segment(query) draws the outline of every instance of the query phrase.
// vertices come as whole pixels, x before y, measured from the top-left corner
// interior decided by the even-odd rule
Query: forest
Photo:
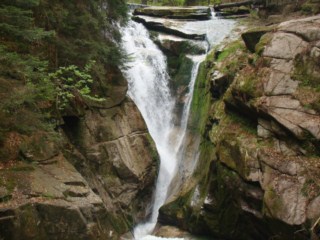
[[[120,35],[113,21],[117,20],[124,22],[127,18],[127,10],[125,1],[111,0],[70,1],[56,0],[52,1],[46,0],[2,0],[0,5],[0,95],[2,100],[0,104],[0,145],[6,149],[0,152],[0,159],[6,159],[5,161],[15,158],[15,149],[10,150],[6,145],[7,133],[25,134],[27,135],[37,130],[53,134],[55,128],[59,123],[59,115],[72,104],[83,105],[85,98],[95,101],[100,101],[98,85],[101,81],[105,81],[105,76],[110,68],[121,65],[124,58],[116,43],[120,39]],[[13,149],[20,140],[15,139],[11,144]]]

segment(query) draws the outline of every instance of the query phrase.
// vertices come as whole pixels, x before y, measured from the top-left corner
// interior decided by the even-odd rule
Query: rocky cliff
[[[226,239],[318,239],[319,235],[320,178],[319,174],[320,158],[319,152],[320,124],[319,105],[320,101],[319,88],[319,63],[320,17],[316,16],[297,20],[293,20],[264,28],[254,29],[243,34],[243,40],[235,41],[222,50],[215,50],[202,65],[199,73],[193,102],[191,123],[195,124],[203,137],[200,146],[200,157],[198,166],[192,178],[186,181],[179,194],[160,209],[160,222],[177,226],[195,233]]]
[[[130,230],[134,223],[141,220],[148,212],[148,205],[151,201],[152,193],[157,173],[158,158],[154,144],[149,135],[141,115],[134,103],[126,97],[126,82],[119,72],[113,76],[117,82],[122,82],[121,91],[117,91],[117,98],[113,104],[108,104],[104,107],[91,106],[87,109],[83,109],[81,115],[66,114],[62,119],[59,142],[54,141],[39,133],[27,137],[11,133],[11,137],[21,138],[19,158],[24,160],[14,160],[0,169],[0,236],[4,239],[118,239],[119,235]]]
[[[44,1],[1,1],[0,6],[1,17],[0,64],[0,177],[0,240],[39,239],[117,239],[149,214],[149,208],[158,168],[158,157],[153,141],[149,135],[146,125],[137,107],[127,96],[127,82],[119,70],[121,56],[119,48],[115,43],[121,38],[115,26],[108,23],[112,21],[120,21],[126,14],[125,1],[99,1]],[[80,94],[86,92],[95,92],[90,97]],[[90,61],[92,69],[84,70]]]

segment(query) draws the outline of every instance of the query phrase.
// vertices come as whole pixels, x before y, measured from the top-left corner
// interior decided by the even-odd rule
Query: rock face
[[[146,7],[144,8],[139,8],[135,9],[133,14],[136,15],[145,15],[149,16],[166,18],[181,19],[189,19],[206,20],[210,18],[211,14],[210,8],[208,7]]]
[[[202,132],[203,136],[199,164],[192,178],[187,181],[179,194],[160,209],[160,222],[173,224],[192,232],[225,239],[319,239],[320,159],[319,147],[320,143],[319,80],[320,72],[319,64],[320,16],[283,22],[272,31],[258,37],[258,42],[248,46],[249,50],[256,50],[253,54],[241,44],[231,52],[230,48],[206,61],[206,87],[202,90],[204,94],[211,89],[212,97],[211,109],[208,116],[204,116],[206,124]],[[209,171],[205,170],[210,164]]]
[[[130,230],[135,223],[147,215],[157,174],[158,156],[153,141],[149,135],[144,121],[139,111],[133,102],[126,96],[127,84],[119,71],[110,71],[109,78],[113,78],[114,85],[109,87],[105,94],[105,101],[98,104],[87,103],[91,108],[72,109],[66,110],[61,119],[60,142],[36,134],[24,140],[24,146],[20,149],[20,154],[24,161],[17,162],[12,166],[1,167],[0,172],[0,239],[106,239],[119,239],[120,235]]]

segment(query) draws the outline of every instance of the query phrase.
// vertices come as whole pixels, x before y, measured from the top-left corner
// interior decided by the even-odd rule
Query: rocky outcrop
[[[70,163],[66,159],[61,153],[51,159],[44,161],[40,161],[37,165],[22,163],[13,168],[1,171],[1,180],[4,187],[9,193],[10,198],[2,201],[0,212],[0,220],[1,224],[0,231],[2,239],[98,239],[112,237],[112,233],[113,229],[111,219],[105,218],[106,210],[102,200],[90,187],[88,183]]]
[[[210,18],[211,14],[210,8],[208,7],[146,7],[144,8],[138,8],[134,10],[133,14],[136,15],[145,15],[149,16],[165,18],[180,19],[189,19],[206,20]]]
[[[273,30],[273,28],[271,27],[262,27],[253,29],[247,31],[242,34],[242,38],[245,43],[246,47],[252,52],[255,52],[255,48],[258,43],[263,35]]]
[[[318,49],[320,16],[283,22],[272,31],[257,37],[248,48],[256,52],[252,53],[240,42],[235,43],[221,53],[214,54],[204,65],[206,69],[204,95],[210,89],[213,94],[209,114],[202,117],[206,123],[202,130],[203,138],[200,147],[201,152],[198,166],[192,178],[187,181],[179,194],[160,209],[160,220],[193,232],[226,239],[319,239],[319,224],[320,212],[318,207],[320,195],[320,182],[319,169],[320,165],[319,140],[320,121],[319,108],[319,78],[320,74]],[[209,171],[203,170],[210,164]],[[198,110],[193,115],[200,115]]]
[[[107,83],[114,82],[112,86],[100,84],[101,91],[104,92],[105,100],[99,103],[87,101],[87,106],[81,105],[72,109],[66,109],[61,117],[60,124],[56,138],[37,131],[30,136],[18,136],[20,153],[12,163],[0,166],[0,235],[2,239],[119,239],[120,235],[130,230],[136,222],[140,221],[148,215],[148,211],[157,174],[158,162],[158,156],[153,142],[148,132],[144,121],[139,111],[133,102],[126,96],[127,84],[119,71],[110,69]]]

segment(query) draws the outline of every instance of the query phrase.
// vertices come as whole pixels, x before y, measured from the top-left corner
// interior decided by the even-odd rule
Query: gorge
[[[141,24],[131,21],[126,28],[122,29],[123,37],[123,44],[124,48],[133,59],[132,66],[124,73],[129,83],[129,95],[137,105],[141,112],[145,120],[151,135],[155,142],[160,156],[160,165],[159,174],[156,186],[155,198],[153,206],[150,221],[135,228],[134,234],[136,239],[142,239],[142,237],[152,232],[157,222],[159,208],[163,205],[167,197],[169,191],[169,186],[177,171],[177,167],[182,164],[186,154],[185,144],[187,144],[185,139],[190,108],[193,94],[193,90],[199,67],[200,62],[204,60],[205,55],[186,56],[191,59],[191,69],[188,69],[190,79],[184,79],[187,85],[187,90],[182,93],[185,95],[179,96],[170,89],[170,78],[166,59],[162,52],[151,40],[147,31]],[[201,32],[207,36],[209,46],[216,45],[225,37],[230,33],[233,25],[232,21],[222,20],[212,17],[212,19],[205,22],[179,22],[175,23],[183,26],[180,30],[184,27],[191,31],[199,31],[204,24],[211,31]],[[183,98],[182,109],[177,112],[177,102],[178,98]],[[213,27],[221,23],[222,26],[226,22],[229,26],[224,29]],[[172,41],[190,43],[185,39],[173,39]],[[197,159],[192,159],[195,166]],[[211,36],[215,36],[214,41]],[[193,169],[188,169],[191,173]],[[170,24],[174,25],[174,21]]]
[[[24,3],[17,1],[0,2],[0,34],[0,95],[3,100],[0,104],[0,240],[41,239],[57,240],[90,239],[152,240],[157,239],[238,239],[242,240],[271,239],[318,240],[320,235],[320,118],[319,69],[320,55],[320,28],[319,3],[315,0],[296,2],[283,7],[269,7],[256,12],[250,8],[232,9],[227,14],[250,11],[251,17],[241,21],[215,17],[209,7],[150,7],[138,9],[128,16],[125,1],[28,1]],[[25,22],[17,21],[21,14]]]

